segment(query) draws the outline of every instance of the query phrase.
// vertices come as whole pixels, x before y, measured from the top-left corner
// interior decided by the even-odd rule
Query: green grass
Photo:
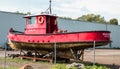
[[[47,63],[48,64],[50,62],[44,61],[39,61],[35,62],[31,59],[22,59],[21,61],[21,58],[15,58],[13,59],[8,57],[7,59],[6,57],[6,61],[9,62],[22,63],[30,63],[28,62],[37,63]],[[0,61],[3,61],[3,63],[5,59],[2,57],[0,57]]]
[[[54,65],[53,65],[51,69],[66,69],[66,64],[56,64]],[[78,69],[76,67],[72,67],[72,69]]]
[[[12,63],[22,64],[25,63],[25,64],[28,63],[48,63],[46,64],[50,63],[48,62],[41,61],[35,62],[31,60],[26,59],[22,60],[19,58],[10,59],[12,58],[6,58],[6,61]],[[82,69],[111,69],[103,65],[97,64],[96,63],[94,67],[93,68],[92,64],[86,63],[82,63],[85,64],[85,68]],[[66,69],[66,64],[64,63],[60,63],[56,64],[55,65],[53,64],[51,69]],[[7,66],[6,69],[18,69],[18,67],[13,67],[15,66],[11,67]],[[0,58],[0,61],[4,62],[4,58]],[[72,67],[71,69],[78,69],[76,67]],[[4,69],[2,65],[2,68],[0,65],[0,69]]]
[[[25,59],[21,60],[21,58],[16,58],[12,59],[8,57],[7,56],[6,61],[7,65],[6,63],[6,69],[20,69],[18,68],[22,66],[20,65],[32,63],[37,63],[48,64],[50,62],[40,61],[34,62],[34,61],[29,59]],[[4,64],[5,59],[2,57],[0,57],[0,62],[2,62]],[[2,65],[0,65],[0,69],[4,69],[4,66]],[[15,65],[14,66],[14,64],[15,64]],[[17,65],[17,66],[16,67],[16,65]]]
[[[6,69],[19,69],[16,67],[6,67]],[[0,69],[4,69],[4,67],[0,67]]]
[[[84,66],[86,67],[82,69],[111,69],[105,66],[99,65],[100,66],[94,65],[96,66]]]
[[[32,61],[28,60],[30,61],[26,60],[22,60],[19,58],[10,59],[12,58],[6,58],[6,64],[7,62],[5,69],[19,69],[19,67],[13,65],[15,64],[20,65],[18,64],[22,64],[25,63],[23,64],[28,63]],[[0,60],[0,62],[4,63],[5,59],[1,57]],[[2,65],[0,65],[0,69],[4,69],[4,66]],[[12,64],[12,65],[11,66],[11,64]]]
[[[21,63],[26,62],[24,63],[29,62],[31,61],[29,60],[30,61],[26,60],[22,60],[19,58],[10,59],[12,58],[6,58],[6,61],[9,62]],[[4,61],[5,59],[4,58],[0,58],[0,61]]]
[[[105,66],[96,64],[94,67],[91,65],[85,65],[85,68],[82,69],[111,69]],[[57,64],[53,65],[51,69],[67,69],[66,66],[66,64]],[[78,69],[76,67],[72,67],[71,69]]]
[[[47,63],[49,62],[41,61],[35,62],[31,59],[22,59],[21,61],[21,58],[16,58],[12,59],[10,58],[6,58],[6,61],[9,62],[22,63],[30,63],[28,62],[37,63]],[[0,61],[4,61],[5,59],[0,57]]]

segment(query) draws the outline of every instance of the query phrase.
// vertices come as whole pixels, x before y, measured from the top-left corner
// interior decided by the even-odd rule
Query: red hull
[[[92,47],[93,43],[93,41],[96,41],[96,46],[100,46],[108,44],[110,41],[110,32],[106,31],[87,31],[85,32],[81,32],[69,33],[53,34],[28,34],[18,33],[20,34],[11,32],[8,34],[8,38],[15,44],[14,47],[15,48],[19,49],[23,49],[27,47],[25,47],[26,45],[29,49],[33,49],[33,47],[30,45],[34,45],[36,47],[34,48],[42,49],[53,49],[53,46],[52,46],[54,42],[55,42],[61,46],[56,47],[59,49],[64,49],[62,50],[73,48],[75,49],[88,48]]]

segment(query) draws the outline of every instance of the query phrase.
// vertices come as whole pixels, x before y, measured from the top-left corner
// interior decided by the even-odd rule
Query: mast
[[[46,9],[45,13],[52,14],[51,3],[53,1],[49,0],[49,6],[47,10]],[[44,12],[43,11],[43,13],[44,13]]]
[[[52,14],[51,3],[53,1],[50,0],[49,3],[50,3],[49,6],[49,10],[50,14]]]

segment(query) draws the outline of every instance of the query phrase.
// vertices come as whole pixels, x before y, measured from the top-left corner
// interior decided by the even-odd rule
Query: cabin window
[[[29,17],[28,20],[28,24],[35,24],[36,22],[36,17]]]

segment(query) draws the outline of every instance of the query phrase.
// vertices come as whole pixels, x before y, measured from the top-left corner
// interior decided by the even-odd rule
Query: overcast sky
[[[108,20],[112,18],[117,18],[119,21],[119,26],[120,24],[120,1],[118,0],[52,0],[52,11],[53,13],[58,15],[59,16],[64,16],[74,18],[76,18],[82,15],[90,13],[99,14],[102,16],[104,16],[106,20]],[[49,0],[0,0],[0,11],[4,11],[13,12],[17,11],[24,12],[31,12],[33,14],[37,14],[44,11],[48,8],[49,4]]]

